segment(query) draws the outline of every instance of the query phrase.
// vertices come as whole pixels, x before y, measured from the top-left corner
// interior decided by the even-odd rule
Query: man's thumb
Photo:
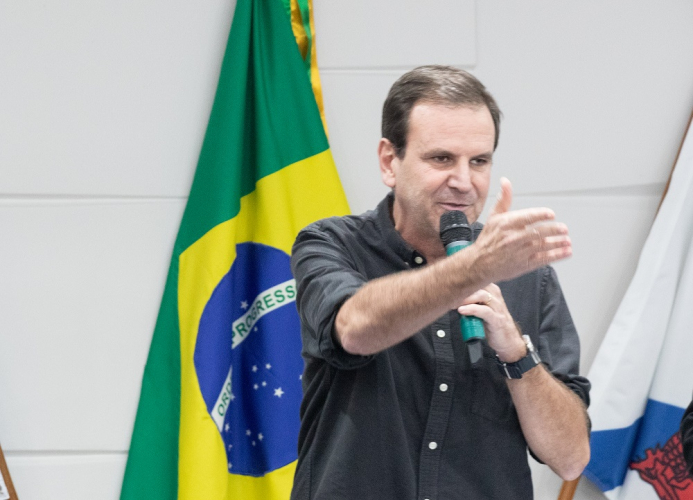
[[[512,201],[512,186],[510,182],[507,178],[503,177],[500,179],[501,189],[497,197],[496,203],[491,212],[490,215],[491,216],[509,211]]]

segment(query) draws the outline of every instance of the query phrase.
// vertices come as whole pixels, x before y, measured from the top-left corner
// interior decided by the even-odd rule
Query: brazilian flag
[[[311,84],[319,92],[309,0],[238,0],[213,107],[197,169],[175,246],[143,380],[142,389],[121,495],[121,500],[148,499],[276,499],[289,497],[296,462],[302,370],[299,321],[295,305],[296,287],[288,265],[291,246],[299,230],[317,219],[349,212],[335,168]]]

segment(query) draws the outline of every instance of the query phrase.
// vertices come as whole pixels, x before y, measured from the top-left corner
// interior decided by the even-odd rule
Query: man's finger
[[[506,219],[503,223],[503,227],[507,229],[523,229],[534,224],[550,221],[555,220],[555,214],[551,209],[543,207],[531,208],[517,210],[507,213]],[[550,231],[553,225],[547,225],[547,228],[541,228],[542,224],[537,224],[536,229],[543,231]],[[566,227],[563,223],[562,227]]]
[[[566,235],[556,236],[544,238],[541,243],[542,247],[547,250],[555,248],[560,248],[573,245],[572,244],[570,237]]]
[[[487,305],[493,300],[493,296],[490,292],[485,289],[481,289],[471,294],[462,301],[462,305],[475,304],[483,304]]]
[[[529,258],[527,263],[530,270],[536,269],[555,262],[568,258],[572,256],[572,246],[568,245],[569,246],[563,246],[549,250],[535,253]]]
[[[503,177],[500,180],[501,185],[501,189],[499,193],[495,204],[490,214],[490,216],[497,214],[508,212],[512,203],[512,186],[510,182],[507,178]]]
[[[489,308],[482,305],[476,304],[469,304],[458,307],[458,311],[460,315],[467,316],[473,316],[483,320],[488,321],[493,316],[493,311]]]
[[[537,238],[548,238],[556,236],[568,236],[568,228],[566,224],[559,222],[548,221],[543,223],[537,223],[526,226],[525,230],[533,235]]]

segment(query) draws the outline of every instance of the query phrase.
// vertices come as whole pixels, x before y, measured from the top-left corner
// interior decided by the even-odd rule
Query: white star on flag
[[[280,388],[278,388],[274,390],[274,396],[281,397],[284,393],[284,391]]]
[[[245,310],[245,308],[246,310],[249,306],[247,301],[242,301],[241,304],[241,308]]]
[[[251,435],[251,431],[249,430],[250,429],[246,430],[246,435],[249,436]]]
[[[265,366],[267,370],[271,369],[271,364],[267,363]]]
[[[258,368],[256,365],[253,365],[252,370],[253,372],[257,372]]]
[[[230,427],[228,423],[225,425],[225,430],[227,433]]]
[[[263,381],[262,384],[263,388],[264,387],[267,385],[266,381]]]
[[[264,438],[264,437],[262,433],[260,433],[258,434],[258,438],[261,442]]]

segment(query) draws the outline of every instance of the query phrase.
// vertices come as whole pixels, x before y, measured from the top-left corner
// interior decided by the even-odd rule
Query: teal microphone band
[[[463,341],[467,342],[473,339],[481,339],[485,338],[485,332],[482,320],[474,316],[460,316],[460,323]],[[449,256],[467,247],[471,244],[471,241],[454,241],[445,246],[447,256]]]

